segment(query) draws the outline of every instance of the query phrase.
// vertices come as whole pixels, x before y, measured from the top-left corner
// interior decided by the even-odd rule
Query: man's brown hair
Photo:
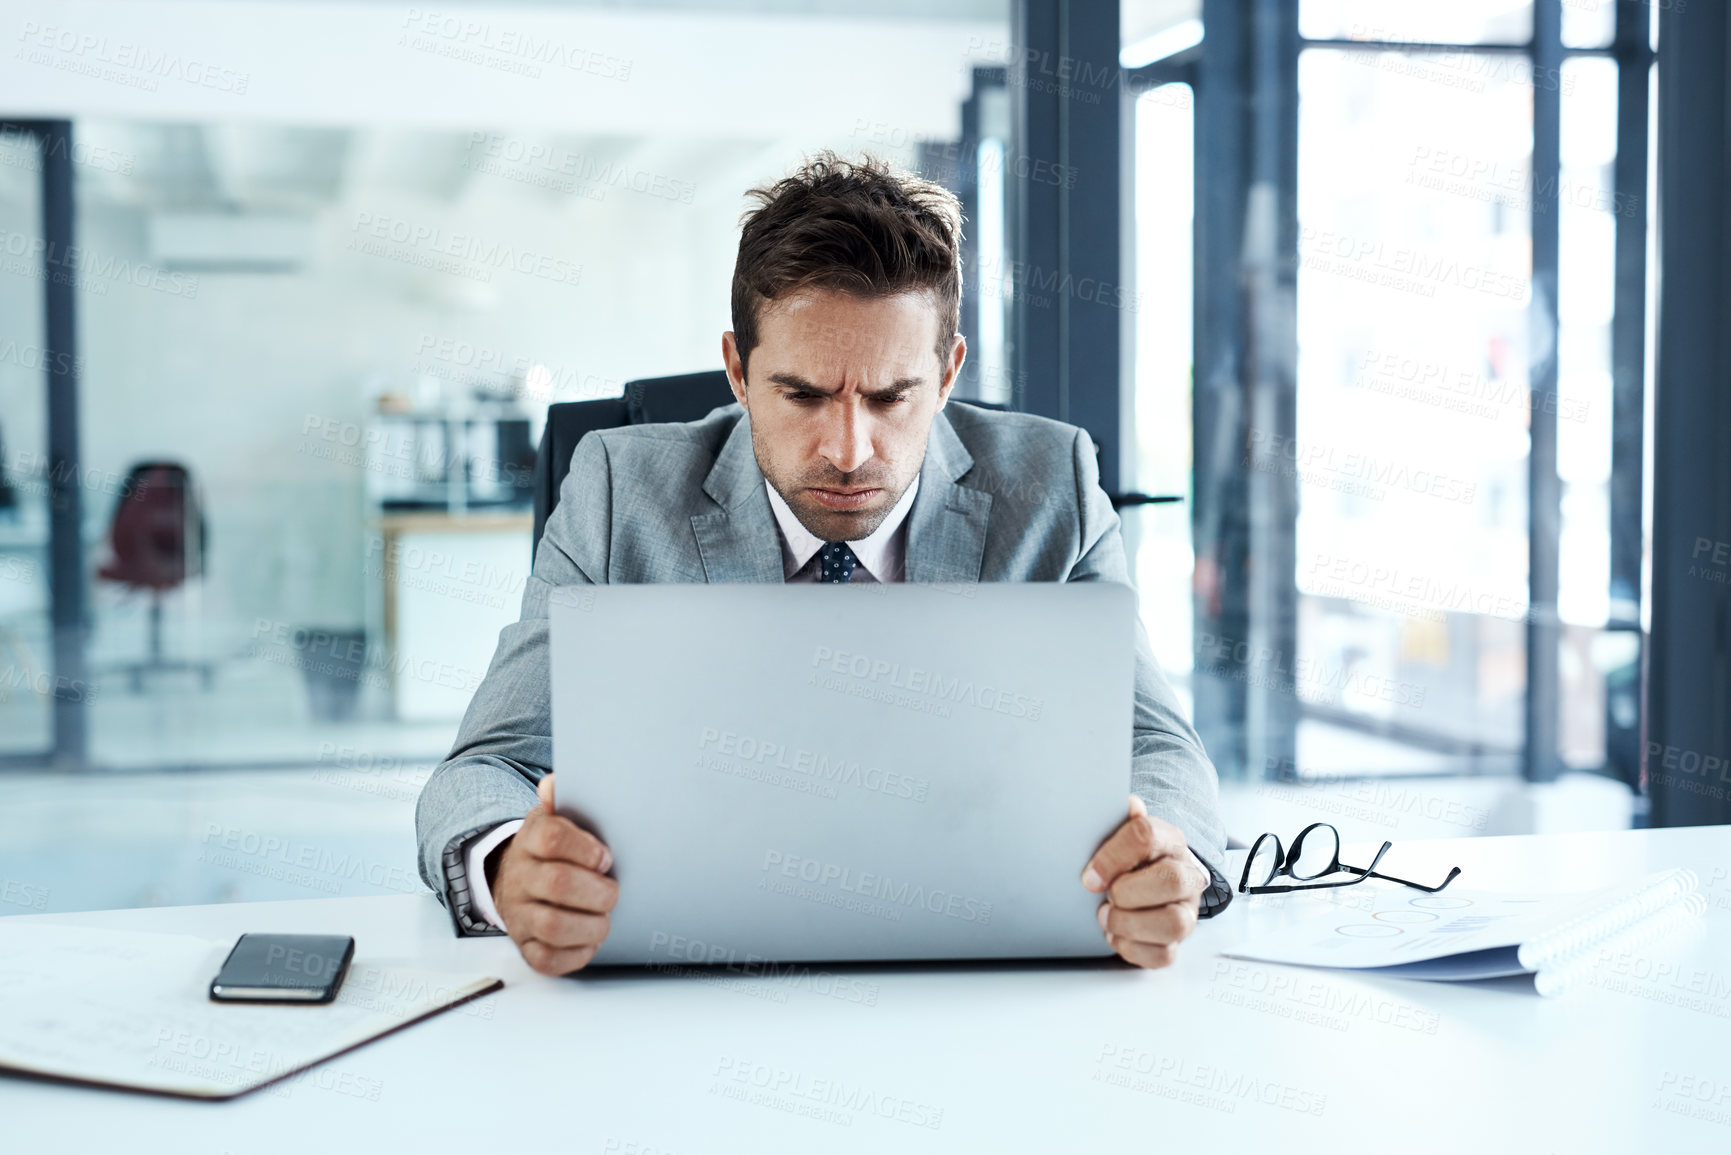
[[[764,304],[808,288],[836,289],[868,300],[923,290],[931,293],[939,312],[938,358],[946,362],[958,327],[962,285],[960,255],[961,208],[958,199],[942,186],[897,169],[869,154],[852,161],[827,150],[806,161],[795,173],[777,182],[748,192],[760,205],[746,214],[732,284],[732,324],[742,364],[759,342],[758,324]]]

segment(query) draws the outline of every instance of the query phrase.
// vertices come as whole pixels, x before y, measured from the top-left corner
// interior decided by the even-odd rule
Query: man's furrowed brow
[[[797,374],[786,372],[777,372],[769,376],[768,381],[788,388],[823,396],[832,396],[838,390],[824,390]],[[877,398],[891,395],[895,393],[915,389],[924,384],[924,377],[902,377],[890,385],[877,390],[859,390],[860,394],[868,398]]]

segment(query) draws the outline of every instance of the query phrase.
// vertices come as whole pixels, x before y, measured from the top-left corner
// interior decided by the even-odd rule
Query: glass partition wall
[[[331,78],[305,67],[306,44],[259,52],[247,95],[199,113],[154,111],[184,96],[168,86],[118,102],[102,79],[58,67],[52,45],[16,62],[28,74],[71,76],[59,199],[46,206],[36,121],[0,133],[0,786],[0,874],[54,910],[416,891],[412,811],[421,781],[446,752],[504,625],[516,619],[530,563],[532,465],[548,404],[618,396],[631,379],[718,368],[744,196],[822,149],[871,152],[947,183],[967,201],[975,271],[997,270],[999,293],[980,308],[981,274],[968,281],[975,352],[964,394],[1006,401],[1004,183],[1015,173],[1001,80],[1009,38],[1005,0],[941,0],[868,12],[837,0],[784,4],[646,2],[528,8],[499,16],[562,45],[618,43],[600,72],[534,74],[441,55],[437,39],[359,20],[354,36],[384,35],[375,75]],[[735,65],[742,48],[769,44],[791,62],[770,81]],[[169,4],[150,8],[153,43],[174,43],[191,17]],[[55,315],[77,328],[64,373],[46,350]],[[708,29],[702,42],[666,38],[673,16]],[[352,81],[357,99],[333,115],[329,90]],[[89,805],[80,771],[100,773],[103,806]],[[233,64],[258,46],[238,22]]]

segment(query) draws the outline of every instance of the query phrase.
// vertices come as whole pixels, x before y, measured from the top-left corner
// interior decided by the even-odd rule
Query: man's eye
[[[784,394],[787,399],[793,402],[802,404],[826,399],[823,395],[800,391],[791,391]],[[880,404],[891,405],[907,401],[907,394],[903,392],[898,392],[893,394],[878,396],[871,399],[875,402]]]

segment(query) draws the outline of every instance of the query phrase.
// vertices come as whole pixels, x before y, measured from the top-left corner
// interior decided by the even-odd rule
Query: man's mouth
[[[844,489],[811,487],[809,491],[817,502],[827,509],[838,511],[858,509],[870,503],[881,490],[874,488]]]

